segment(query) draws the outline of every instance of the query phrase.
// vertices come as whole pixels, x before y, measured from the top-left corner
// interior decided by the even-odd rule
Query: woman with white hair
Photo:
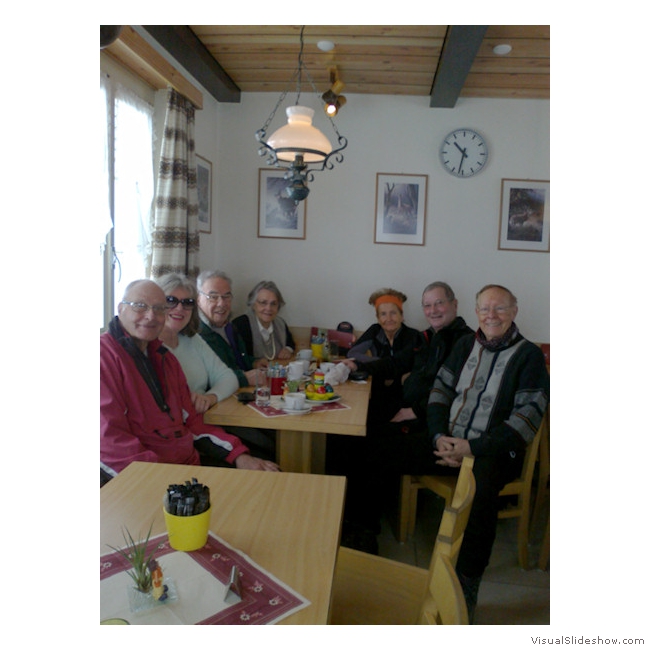
[[[261,281],[249,292],[247,301],[248,309],[246,313],[234,319],[233,324],[243,339],[248,353],[256,359],[290,359],[295,348],[295,342],[287,324],[278,314],[285,302],[279,289],[273,281]]]

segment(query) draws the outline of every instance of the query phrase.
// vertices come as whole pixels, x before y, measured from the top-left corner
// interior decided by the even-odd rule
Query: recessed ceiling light
[[[496,45],[493,49],[493,53],[499,56],[503,56],[508,54],[512,51],[512,46],[508,44],[498,44],[500,45]]]
[[[335,45],[332,41],[322,40],[317,43],[317,47],[322,51],[328,52],[334,49]]]

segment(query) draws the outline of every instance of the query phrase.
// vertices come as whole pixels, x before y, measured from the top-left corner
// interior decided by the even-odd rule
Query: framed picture
[[[428,175],[387,174],[378,173],[376,181],[376,202],[374,243],[418,245],[424,245],[425,233]]]
[[[212,199],[212,163],[206,159],[197,154],[197,184],[199,211],[198,216],[199,228],[199,232],[211,233]]]
[[[501,205],[498,249],[503,250],[511,250],[545,252],[550,252],[550,181],[502,179],[501,196]]]
[[[272,169],[259,169],[259,176],[258,237],[265,237],[299,239],[306,239],[306,199],[297,203],[283,195],[290,182],[283,178],[285,171]]]

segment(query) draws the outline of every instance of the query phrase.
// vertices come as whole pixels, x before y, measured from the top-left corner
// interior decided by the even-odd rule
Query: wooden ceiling
[[[303,62],[318,91],[323,93],[331,84],[331,72],[335,67],[337,76],[345,85],[343,93],[428,96],[431,107],[453,107],[459,97],[508,98],[550,98],[550,26],[527,25],[485,26],[383,26],[379,25],[349,26],[306,25],[303,34]],[[235,25],[146,26],[141,26],[185,67],[220,101],[239,102],[241,92],[293,92],[300,48],[301,26],[251,26]],[[506,43],[513,48],[505,57],[494,54],[493,47]],[[327,53],[318,48],[319,41],[331,41],[335,47]],[[313,92],[308,79],[303,75],[302,92]]]
[[[344,92],[353,93],[428,96],[431,92],[449,31],[449,26],[391,26],[377,25],[355,26],[308,26],[304,29],[304,62],[317,88],[323,92],[329,87],[329,67],[336,66],[339,78],[345,83]],[[464,97],[509,97],[548,98],[550,90],[550,26],[509,26],[487,26],[460,93]],[[296,68],[300,46],[300,26],[247,26],[189,25],[191,29],[242,92],[280,92],[286,88]],[[493,54],[493,46],[503,43],[511,44],[512,50],[506,57]],[[318,50],[317,43],[323,40],[331,41],[336,46],[329,53]]]

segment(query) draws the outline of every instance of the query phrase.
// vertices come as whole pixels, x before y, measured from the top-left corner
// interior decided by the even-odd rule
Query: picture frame
[[[208,160],[196,153],[197,173],[198,215],[198,220],[199,232],[211,234],[212,209],[212,163]]]
[[[296,204],[293,200],[282,196],[283,191],[288,187],[290,182],[284,178],[284,170],[261,168],[259,172],[258,238],[269,238],[306,239],[306,199]]]
[[[424,245],[425,240],[427,196],[428,175],[410,174],[397,174],[377,173],[376,180],[376,197],[374,243],[383,244]]]
[[[502,179],[501,190],[501,202],[498,249],[516,251],[550,252],[550,181],[514,179]]]

